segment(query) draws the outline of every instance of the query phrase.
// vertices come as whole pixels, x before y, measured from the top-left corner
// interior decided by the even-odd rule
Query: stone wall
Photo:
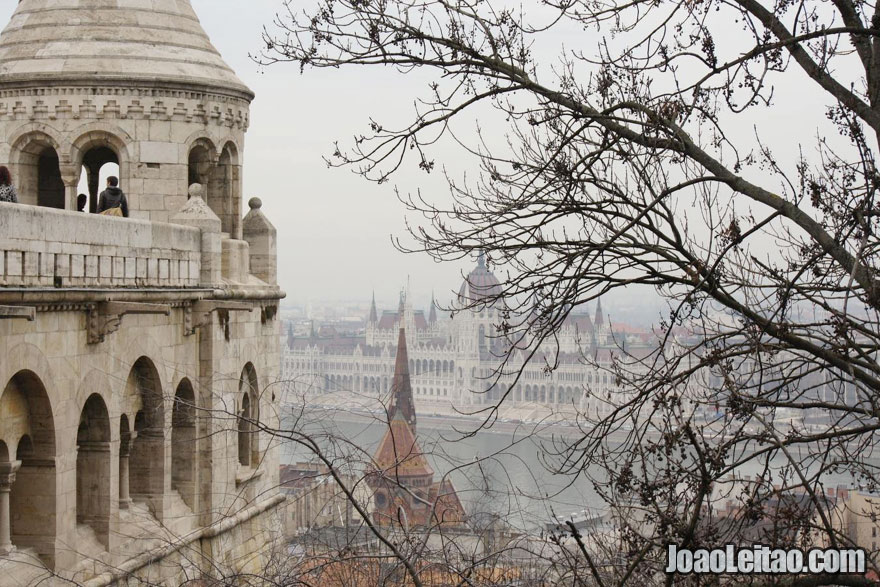
[[[33,566],[34,556],[62,576],[98,585],[102,575],[150,550],[202,532],[207,550],[207,556],[221,559],[222,567],[234,571],[239,551],[259,550],[266,534],[251,527],[273,527],[268,513],[248,511],[261,502],[269,513],[275,506],[264,502],[278,494],[278,458],[270,437],[266,432],[253,433],[260,456],[249,469],[238,465],[238,416],[242,394],[242,374],[246,368],[256,373],[259,426],[277,427],[278,322],[265,305],[278,302],[253,302],[253,310],[214,313],[195,335],[186,335],[184,299],[170,304],[170,315],[130,315],[122,317],[123,325],[100,344],[88,344],[84,305],[43,306],[33,321],[0,319],[0,410],[18,413],[17,426],[0,428],[0,439],[13,459],[22,455],[21,486],[12,485],[12,528],[39,527],[43,534],[25,538],[14,530],[12,540],[20,547],[6,561],[0,556],[0,573],[10,573],[25,585],[46,573]],[[141,438],[153,437],[143,467],[158,480],[158,490],[131,487],[133,505],[123,504],[120,476],[127,429],[134,427],[151,401],[136,391],[150,376],[158,394],[154,408],[162,417],[158,430],[141,430]],[[196,434],[191,453],[196,486],[194,507],[188,508],[174,484],[173,470],[181,460],[172,441],[176,394],[185,383],[195,390]],[[83,442],[83,413],[87,402],[95,403],[95,395],[105,407],[110,431],[102,467],[78,457],[77,444]],[[102,545],[101,532],[77,520],[77,487],[81,493],[106,480],[107,500],[89,503],[90,510],[105,508],[108,527],[107,546]],[[234,519],[240,514],[249,529],[239,528]],[[152,301],[148,292],[141,293],[143,303]],[[150,567],[168,567],[157,560]],[[211,570],[205,560],[196,565]]]
[[[80,213],[73,213],[39,207],[0,203],[0,286],[35,287],[193,287],[199,286],[201,254],[201,234],[198,228]]]

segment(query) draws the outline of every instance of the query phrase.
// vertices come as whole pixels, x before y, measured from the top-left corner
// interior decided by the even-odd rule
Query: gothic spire
[[[391,400],[388,413],[391,418],[395,417],[399,411],[401,417],[408,423],[414,434],[416,430],[416,418],[412,388],[410,379],[407,347],[404,322],[401,318],[400,325],[398,343],[393,377],[391,385]],[[404,298],[402,294],[400,307],[401,317],[403,316]]]
[[[369,323],[374,324],[378,322],[377,310],[376,306],[375,297],[375,292],[373,291],[372,299],[369,317]]]
[[[405,320],[405,302],[406,296],[405,291],[401,290],[398,314],[399,329],[404,330]]]
[[[594,326],[598,329],[604,327],[604,315],[602,309],[601,302],[601,298],[597,301],[597,305],[594,322]]]
[[[437,312],[435,300],[433,291],[432,296],[429,317],[429,324],[436,324],[437,320]]]
[[[287,343],[289,349],[293,349],[294,345],[294,332],[293,325],[292,321],[288,323],[288,328]]]

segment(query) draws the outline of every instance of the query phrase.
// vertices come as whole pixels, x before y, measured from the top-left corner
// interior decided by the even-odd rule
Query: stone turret
[[[255,200],[245,221],[241,216],[240,164],[252,93],[223,61],[206,36],[188,0],[21,0],[0,37],[0,163],[10,167],[21,204],[0,203],[0,490],[0,585],[125,584],[181,585],[185,575],[208,584],[266,566],[284,498],[279,492],[278,448],[260,431],[279,426],[276,394],[269,389],[280,373],[278,302],[284,295],[275,283],[276,233]],[[128,198],[130,219],[74,211],[79,181],[89,180],[89,212],[96,212],[100,175],[117,175]],[[179,548],[156,548],[159,540],[165,546],[196,544],[199,561],[181,561]]]
[[[188,186],[193,183],[205,185],[205,201],[221,220],[223,232],[240,239],[241,197],[240,164],[253,93],[236,76],[208,39],[188,0],[21,0],[0,38],[0,160],[8,162],[22,203],[75,210],[78,182],[85,166],[89,188],[89,210],[94,213],[100,189],[98,174],[107,163],[118,164],[120,181],[134,218],[166,221],[186,203]]]
[[[259,198],[252,198],[249,202],[250,211],[243,220],[243,237],[249,246],[249,264],[251,273],[271,286],[277,282],[277,242],[276,229],[261,210],[262,202]]]

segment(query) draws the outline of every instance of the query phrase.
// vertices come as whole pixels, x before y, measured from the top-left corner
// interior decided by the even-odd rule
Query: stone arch
[[[171,489],[177,491],[183,500],[191,509],[195,510],[196,480],[196,402],[193,388],[189,380],[185,378],[177,385],[172,412],[172,433],[171,442],[172,462]]]
[[[95,213],[99,193],[104,189],[99,184],[100,170],[107,164],[117,164],[119,168],[120,187],[128,194],[131,179],[129,146],[134,144],[134,139],[122,129],[106,123],[98,123],[84,124],[70,135],[77,137],[71,142],[70,159],[76,172],[76,178],[79,179],[81,170],[85,167],[89,188],[89,210]],[[75,201],[76,193],[72,193],[69,201]],[[73,185],[71,189],[75,192],[77,186]],[[130,208],[133,202],[129,199]]]
[[[0,530],[0,537],[7,531],[10,537],[10,545],[0,544],[0,551],[13,546],[33,549],[50,569],[54,567],[57,526],[56,507],[56,443],[54,417],[48,394],[42,380],[32,370],[21,370],[9,379],[0,395],[0,442],[4,447],[0,460],[0,484],[6,484],[9,492],[8,515],[0,512],[0,524],[8,524],[7,528]],[[14,453],[16,461],[9,460]]]
[[[221,220],[222,231],[230,234],[234,239],[241,239],[242,234],[241,225],[241,174],[240,151],[236,143],[232,139],[227,139],[220,144],[217,152],[216,163],[212,169],[209,185],[206,191],[208,204]]]
[[[13,168],[13,180],[17,188],[20,203],[61,209],[65,209],[65,186],[61,171],[61,150],[59,142],[45,130],[30,128],[11,141],[10,162]]]
[[[109,548],[109,531],[111,480],[110,423],[108,410],[102,396],[92,393],[81,410],[76,443],[76,524],[90,526],[98,540],[105,548]]]
[[[259,391],[257,375],[253,364],[249,362],[245,366],[242,371],[239,382],[240,408],[238,412],[238,457],[240,465],[253,468],[257,467],[260,462],[258,425],[259,419]]]
[[[211,177],[211,172],[218,156],[216,147],[214,141],[205,135],[201,134],[191,138],[187,143],[188,185],[195,183],[199,183],[203,185],[207,194]]]
[[[165,459],[165,443],[164,434],[165,424],[163,390],[159,374],[153,362],[145,355],[136,360],[129,373],[125,393],[127,408],[135,412],[129,464],[129,493],[133,500],[146,503],[157,517],[161,517],[163,509]]]

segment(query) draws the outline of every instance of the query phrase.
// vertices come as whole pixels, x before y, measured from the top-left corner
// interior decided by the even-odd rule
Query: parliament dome
[[[15,85],[34,87],[46,82],[90,85],[101,84],[209,90],[250,100],[254,95],[225,62],[206,34],[188,0],[21,0],[9,23],[0,36],[0,86]]]
[[[485,261],[485,256],[481,253],[478,259],[478,266],[466,277],[459,290],[459,302],[466,304],[479,302],[487,298],[491,298],[500,294],[502,290],[500,282],[495,276],[487,267]]]

